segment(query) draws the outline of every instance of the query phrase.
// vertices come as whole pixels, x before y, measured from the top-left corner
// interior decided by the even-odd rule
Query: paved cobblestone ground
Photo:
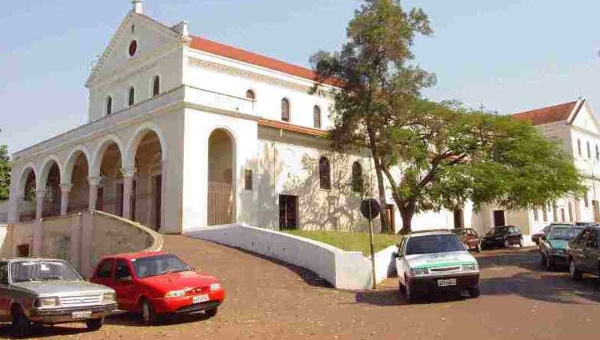
[[[598,279],[589,276],[582,282],[571,282],[566,272],[546,272],[541,269],[536,249],[516,249],[492,251],[477,255],[482,269],[482,296],[477,299],[449,297],[408,306],[398,294],[396,279],[389,279],[377,291],[358,293],[332,290],[309,272],[237,250],[206,242],[178,236],[166,236],[166,250],[176,253],[193,266],[222,278],[228,296],[215,318],[207,319],[201,315],[167,322],[153,327],[141,326],[137,317],[129,315],[112,316],[100,331],[89,332],[77,325],[46,327],[35,335],[39,338],[56,339],[401,339],[597,339],[599,334],[600,310],[600,284]],[[7,325],[0,325],[0,337],[8,337],[9,329]]]

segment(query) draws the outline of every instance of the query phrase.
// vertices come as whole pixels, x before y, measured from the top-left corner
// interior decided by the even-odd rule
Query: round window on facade
[[[136,54],[138,46],[136,40],[132,40],[129,46],[129,56],[132,57]]]

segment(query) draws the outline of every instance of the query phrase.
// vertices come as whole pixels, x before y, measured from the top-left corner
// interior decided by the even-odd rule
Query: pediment
[[[113,74],[118,71],[123,70],[137,61],[144,59],[163,46],[180,41],[181,35],[180,33],[147,16],[131,11],[124,19],[98,61],[86,83],[86,87],[91,87],[97,80]],[[130,49],[135,51],[134,55],[130,55]],[[132,44],[137,46],[133,48]]]

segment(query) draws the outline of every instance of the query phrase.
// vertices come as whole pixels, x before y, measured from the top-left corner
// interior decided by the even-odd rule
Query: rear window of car
[[[408,241],[406,247],[406,255],[428,254],[435,253],[440,253],[460,251],[464,251],[465,249],[463,245],[457,236],[453,234],[440,234],[436,235],[427,235],[415,237],[411,237]]]
[[[112,274],[114,264],[114,260],[110,259],[106,260],[104,260],[99,266],[96,275],[96,277],[103,278],[110,278]]]

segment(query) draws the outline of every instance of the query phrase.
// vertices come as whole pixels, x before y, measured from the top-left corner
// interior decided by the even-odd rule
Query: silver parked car
[[[77,322],[85,322],[89,330],[97,330],[101,328],[105,317],[117,308],[115,290],[101,285],[86,282],[66,261],[54,259],[24,258],[0,259],[0,321],[12,322],[13,331],[15,336],[25,336],[29,334],[33,324],[53,324]]]

